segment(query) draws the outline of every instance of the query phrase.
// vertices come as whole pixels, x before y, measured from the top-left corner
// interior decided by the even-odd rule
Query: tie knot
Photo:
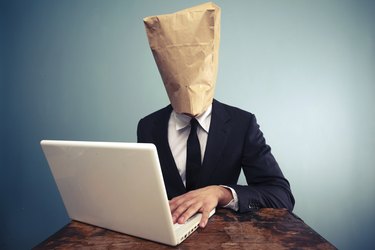
[[[198,122],[195,118],[192,118],[190,122],[192,132],[193,130],[196,131],[199,123]]]

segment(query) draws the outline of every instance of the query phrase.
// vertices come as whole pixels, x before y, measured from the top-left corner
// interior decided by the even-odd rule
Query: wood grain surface
[[[337,249],[295,215],[284,209],[271,209],[267,208],[252,212],[241,214],[233,212],[227,209],[218,209],[216,213],[210,220],[205,229],[199,229],[195,232],[182,243],[176,247],[172,247],[127,235],[79,222],[73,221],[55,234],[33,249]]]

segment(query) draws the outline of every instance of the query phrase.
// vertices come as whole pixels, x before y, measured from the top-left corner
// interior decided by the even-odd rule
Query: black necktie
[[[199,176],[199,172],[201,168],[201,153],[199,141],[197,134],[198,121],[194,118],[192,118],[190,122],[191,126],[191,128],[189,136],[187,142],[187,150],[186,173],[186,188],[188,191],[196,188],[198,176]]]

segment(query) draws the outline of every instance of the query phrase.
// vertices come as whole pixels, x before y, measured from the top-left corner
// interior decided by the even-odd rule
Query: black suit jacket
[[[261,207],[287,208],[292,211],[294,204],[294,199],[288,182],[284,177],[264,138],[254,115],[248,112],[226,105],[214,100],[212,110],[211,123],[204,157],[198,183],[199,187],[211,185],[226,185],[234,189],[238,195],[240,212],[244,212]],[[138,142],[156,144],[168,197],[169,199],[187,192],[180,176],[168,143],[168,122],[173,108],[169,104],[168,106],[147,116],[139,121],[137,130]],[[242,168],[248,184],[244,186],[236,185]]]

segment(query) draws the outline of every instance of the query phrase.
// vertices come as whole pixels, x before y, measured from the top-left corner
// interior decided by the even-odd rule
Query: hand
[[[232,194],[230,190],[224,187],[220,186],[210,186],[191,191],[180,196],[176,197],[169,201],[170,208],[172,213],[173,223],[177,223],[182,224],[186,222],[189,218],[198,212],[202,213],[202,217],[199,226],[203,228],[205,227],[208,221],[209,215],[212,209],[216,208],[218,205],[223,206],[229,203],[233,198]]]

